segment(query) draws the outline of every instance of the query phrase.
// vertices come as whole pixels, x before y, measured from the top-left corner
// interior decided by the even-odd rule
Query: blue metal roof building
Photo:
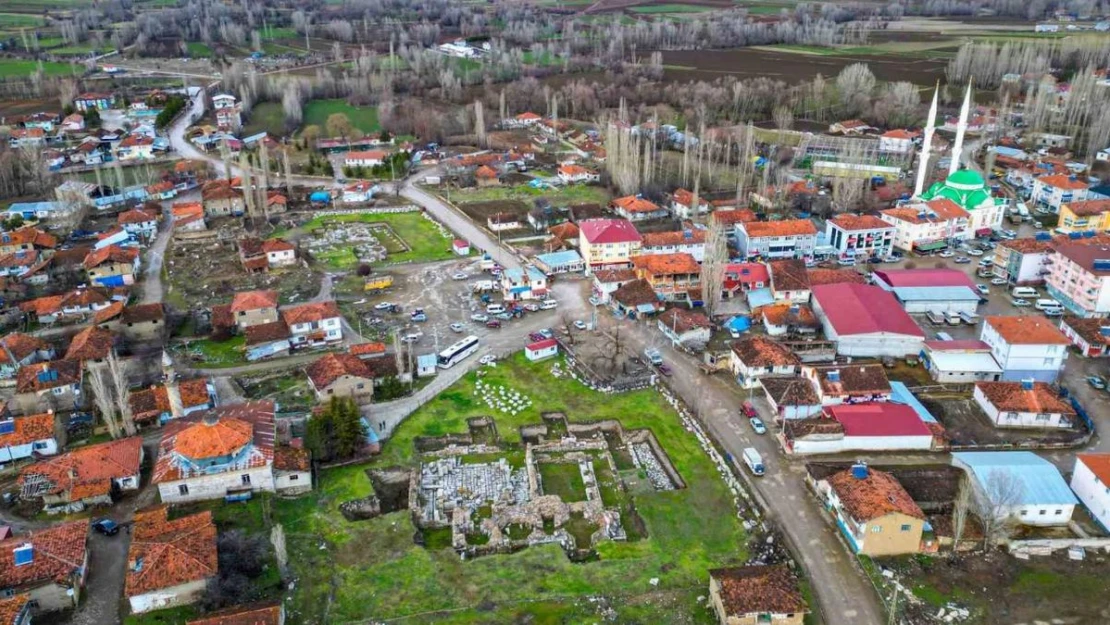
[[[574,250],[567,250],[556,252],[537,255],[535,259],[538,265],[550,274],[582,271],[584,268],[584,262],[578,251]]]
[[[1021,494],[1012,506],[1074,506],[1078,500],[1054,465],[1030,451],[986,451],[982,452],[953,452],[953,464],[967,470],[981,492],[992,492],[992,475],[998,473],[1015,478],[1021,485]],[[1019,515],[1022,521],[1033,525],[1066,524],[1071,515],[1069,509],[1067,514],[1061,514],[1049,524],[1048,519],[1026,518],[1025,511]],[[1058,516],[1038,511],[1035,516]]]
[[[890,381],[890,385],[892,390],[890,401],[907,405],[911,407],[922,421],[926,423],[937,423],[936,419],[914,395],[909,390],[905,383],[896,381]]]

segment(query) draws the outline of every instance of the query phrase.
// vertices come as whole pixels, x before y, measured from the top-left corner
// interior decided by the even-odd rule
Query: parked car
[[[479,364],[488,365],[494,363],[496,360],[495,356],[491,354],[486,354],[479,359]]]
[[[471,320],[476,322],[483,323],[489,321],[489,316],[485,314],[481,313],[476,313],[471,315]]]
[[[758,416],[758,414],[751,403],[747,401],[744,401],[741,408],[744,416],[750,419]]]
[[[457,272],[452,275],[452,279],[455,280],[464,280],[468,279],[469,275],[463,272]]]
[[[1105,390],[1107,387],[1105,380],[1098,376],[1092,376],[1087,378],[1087,382],[1093,387],[1100,390]]]
[[[982,284],[977,284],[976,289],[980,294],[985,296],[989,294],[989,286]]]
[[[997,286],[1001,286],[1007,284],[1007,280],[1000,277],[998,277],[991,280],[991,285]]]
[[[513,318],[513,314],[509,312],[503,312],[495,315],[494,314],[494,318],[503,321],[508,321]]]
[[[767,430],[763,422],[760,418],[756,417],[749,418],[749,422],[756,434],[761,435],[765,434]]]
[[[554,338],[554,332],[549,328],[545,328],[538,331],[537,334],[541,335],[545,339]]]
[[[1016,307],[1027,307],[1031,305],[1031,304],[1028,300],[1017,298],[1011,300],[1012,305]]]
[[[374,308],[376,310],[391,310],[395,304],[388,302],[382,302],[375,305]]]
[[[114,536],[119,532],[120,526],[115,521],[105,518],[92,522],[92,528],[98,533],[108,536]]]
[[[580,320],[575,320],[573,323],[574,328],[581,330],[587,330],[587,325],[584,321]]]
[[[493,319],[486,322],[486,327],[493,329],[499,329],[503,326],[500,320]]]
[[[537,312],[541,310],[540,305],[535,303],[524,304],[523,309],[529,312]]]
[[[464,324],[456,322],[451,324],[449,326],[452,331],[457,333],[461,333],[464,329]]]
[[[673,371],[665,364],[660,364],[656,366],[658,370],[664,377],[670,377]]]
[[[530,341],[536,342],[544,340],[547,338],[542,334],[538,332],[533,332],[528,335]]]
[[[993,258],[981,258],[978,264],[981,267],[988,267],[994,264]]]
[[[971,262],[971,259],[967,257],[962,256],[957,258],[953,261],[957,264],[967,264]]]
[[[955,256],[955,252],[954,252],[950,250],[945,250],[939,254],[940,257],[945,258],[950,258]]]

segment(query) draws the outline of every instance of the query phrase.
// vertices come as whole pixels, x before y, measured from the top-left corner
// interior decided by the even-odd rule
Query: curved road
[[[755,437],[740,417],[738,407],[744,397],[735,385],[701,373],[694,358],[663,346],[663,351],[676,373],[669,383],[688,405],[701,412],[710,430],[732,457],[741,458],[743,447],[754,446],[759,448],[768,466],[768,476],[758,481],[749,480],[750,487],[759,493],[776,525],[789,536],[798,551],[827,624],[880,625],[886,621],[874,589],[858,570],[840,539],[804,483],[805,470],[800,462],[784,459],[771,437]],[[499,245],[489,234],[439,198],[419,188],[411,177],[400,182],[399,194],[427,210],[449,228],[508,267],[521,267],[520,260]],[[183,116],[170,130],[171,142],[180,155],[211,162],[219,171],[224,167],[220,160],[195,149],[183,136],[193,114],[203,112],[203,96],[194,99],[190,113]],[[385,420],[383,431],[387,434],[426,394],[396,402],[377,420]],[[586,313],[583,293],[565,293],[566,286],[577,283],[559,280],[555,285],[560,288],[561,313],[572,305]],[[657,343],[658,334],[642,323],[633,326],[634,343],[640,347]],[[523,337],[507,329],[489,349],[516,348]],[[294,175],[294,183],[317,187],[328,184],[326,179]],[[322,292],[327,293],[331,284],[324,284]],[[236,370],[226,369],[220,373],[233,374]],[[513,329],[525,333],[524,325]],[[444,384],[453,376],[442,376]],[[232,174],[239,169],[233,164]],[[395,190],[395,185],[382,185]],[[548,321],[544,325],[559,325]]]

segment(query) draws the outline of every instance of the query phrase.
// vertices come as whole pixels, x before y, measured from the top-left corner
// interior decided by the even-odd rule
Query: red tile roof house
[[[285,611],[283,603],[271,605],[237,606],[209,614],[202,618],[188,621],[185,625],[285,625]]]
[[[16,536],[0,542],[0,588],[23,594],[33,603],[32,615],[74,608],[79,604],[88,569],[88,551],[87,546],[88,520],[81,520],[54,526],[47,529],[31,532],[26,535]]]
[[[892,389],[884,367],[879,363],[848,363],[842,364],[819,366],[803,366],[800,375],[812,382],[822,404],[827,406],[850,403],[871,402],[885,402],[891,399]]]
[[[163,430],[152,480],[157,486],[162,502],[173,504],[222,498],[229,501],[246,499],[256,492],[282,492],[276,485],[274,473],[275,441],[274,402],[270,401],[256,401],[220,407],[167,423]]]
[[[688,301],[689,292],[700,285],[701,274],[700,267],[692,255],[683,253],[659,254],[635,256],[631,260],[637,277],[648,281],[658,296],[665,301]]]
[[[180,418],[193,413],[214,408],[216,394],[214,385],[205,378],[181,381],[173,380],[166,385],[154,386],[144,389],[131,391],[129,395],[129,404],[133,418],[138,425],[160,425],[172,419]]]
[[[817,481],[817,490],[826,501],[829,511],[835,518],[842,533],[855,553],[873,556],[899,555],[927,550],[929,544],[922,541],[925,518],[923,511],[893,475],[859,464]]]
[[[697,204],[697,210],[694,210],[694,194],[689,190],[682,188],[678,188],[673,193],[671,199],[671,209],[678,218],[687,219],[697,215],[706,214],[709,210],[710,202],[703,196],[699,198]]]
[[[251,291],[236,293],[230,305],[230,312],[238,329],[242,330],[250,326],[279,321],[278,304],[278,292],[273,290],[265,290],[263,291]]]
[[[1061,398],[1058,392],[1046,383],[1029,381],[1020,382],[986,381],[976,383],[973,394],[975,401],[995,426],[1006,428],[1073,428],[1079,425],[1077,413],[1069,401]]]
[[[798,579],[785,564],[775,564],[713,569],[709,571],[710,579],[709,592],[710,602],[719,620],[722,625],[756,625],[760,623],[773,623],[777,625],[802,625],[809,610],[801,591]]]
[[[731,344],[730,369],[742,388],[751,388],[758,385],[760,378],[775,376],[780,377],[792,377],[796,375],[800,362],[796,354],[787,347],[776,341],[762,336],[752,336],[735,341]]]
[[[17,376],[16,391],[14,402],[21,414],[35,414],[50,411],[67,411],[74,410],[84,405],[83,380],[81,362],[62,359],[44,363],[38,363],[21,368]]]
[[[41,499],[46,511],[76,512],[93,505],[111,505],[113,494],[139,490],[141,465],[144,455],[141,437],[136,436],[78,448],[64,454],[29,465],[21,471],[19,481],[21,496],[29,500]]]
[[[703,313],[675,308],[666,311],[658,317],[657,324],[660,331],[674,343],[686,346],[700,345],[705,346],[711,338],[713,325]]]
[[[139,256],[139,250],[134,248],[123,248],[116,245],[110,245],[92,252],[84,259],[84,266],[90,282],[94,285],[112,287],[134,284],[134,276],[139,270],[141,262]]]
[[[52,346],[39,338],[20,333],[12,333],[0,338],[0,379],[10,379],[15,377],[21,367],[39,362],[52,360],[55,356],[55,352]]]
[[[633,222],[664,218],[669,214],[667,210],[650,201],[638,196],[626,196],[610,201],[610,208],[620,216]]]
[[[124,212],[117,216],[117,221],[118,225],[131,235],[138,237],[146,242],[157,234],[158,224],[158,215],[144,210],[137,209],[133,209]]]
[[[787,452],[793,454],[823,454],[856,451],[929,451],[933,449],[934,432],[917,414],[912,406],[891,402],[877,402],[846,405],[826,406],[822,415],[816,418],[790,420],[785,422],[783,434]]]
[[[1105,357],[1110,355],[1110,323],[1104,318],[1082,318],[1066,314],[1062,319],[1059,327],[1063,334],[1069,338],[1082,355],[1089,357]],[[0,354],[1,359],[4,354]]]
[[[603,269],[623,269],[631,266],[631,257],[638,254],[642,246],[642,237],[631,222],[623,219],[589,219],[579,222],[579,246],[580,252],[587,266],[587,273]]]
[[[334,396],[350,396],[360,403],[368,403],[373,395],[374,381],[377,376],[367,363],[356,356],[349,354],[327,354],[307,367],[306,373],[318,400],[322,401]]]
[[[57,455],[59,446],[58,441],[61,431],[56,415],[52,412],[13,418],[4,406],[0,421],[0,468],[11,462],[27,458]]]
[[[899,304],[893,295],[878,286],[846,283],[821,285],[812,287],[812,303],[814,310],[821,322],[827,339],[837,342],[837,353],[846,356],[873,357],[902,357],[920,353],[925,336],[921,329]]]
[[[5,599],[0,599],[0,623],[12,625],[30,625],[31,621],[31,617],[30,600],[27,594],[17,594]]]
[[[767,287],[770,283],[770,275],[767,267],[764,263],[745,262],[743,263],[730,263],[726,265],[723,280],[723,289],[725,298],[731,298],[750,291]]]
[[[262,240],[254,237],[247,237],[238,241],[240,260],[245,270],[250,273],[263,272],[274,268],[292,265],[296,263],[296,246],[280,238]]]
[[[79,361],[84,366],[103,363],[115,349],[116,337],[115,333],[97,326],[89,326],[76,334],[71,340],[65,356],[65,360]]]
[[[334,300],[297,305],[285,308],[280,311],[281,318],[288,327],[291,334],[290,343],[294,349],[304,347],[317,347],[343,341],[342,316]]]
[[[218,574],[217,530],[209,510],[169,521],[167,505],[137,512],[133,524],[131,544],[129,548],[124,593],[128,600],[132,615],[198,602],[203,596],[209,580]]]

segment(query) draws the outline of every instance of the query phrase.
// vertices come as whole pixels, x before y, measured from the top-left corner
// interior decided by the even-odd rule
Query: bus
[[[479,344],[479,338],[473,335],[470,335],[445,349],[438,354],[438,366],[443,369],[447,369],[451,367],[477,351]]]

